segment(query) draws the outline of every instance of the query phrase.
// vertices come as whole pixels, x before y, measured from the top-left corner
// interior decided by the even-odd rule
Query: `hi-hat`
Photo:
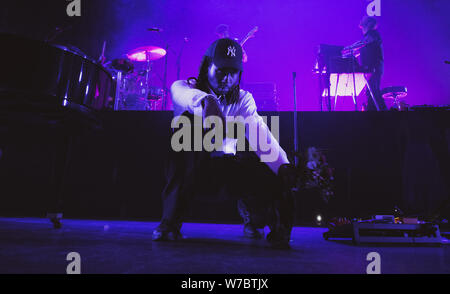
[[[406,87],[402,86],[395,86],[393,87],[389,87],[382,90],[382,97],[385,99],[396,99],[406,97],[408,92]]]

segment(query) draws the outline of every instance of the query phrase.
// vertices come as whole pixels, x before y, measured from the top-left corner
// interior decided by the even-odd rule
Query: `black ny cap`
[[[220,68],[227,67],[234,68],[238,70],[242,71],[243,67],[242,66],[243,54],[241,45],[233,39],[225,38],[217,40],[210,46],[206,52],[205,56],[210,57],[215,65]]]

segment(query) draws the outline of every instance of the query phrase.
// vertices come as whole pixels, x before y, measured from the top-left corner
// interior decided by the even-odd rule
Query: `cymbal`
[[[395,87],[390,87],[383,89],[381,94],[384,99],[389,99],[402,98],[406,96],[408,92],[406,87],[402,86],[393,86]]]
[[[150,61],[156,60],[161,58],[165,56],[167,51],[163,49],[155,46],[144,46],[131,50],[127,55],[127,56],[130,60],[135,61],[141,62],[149,60]]]

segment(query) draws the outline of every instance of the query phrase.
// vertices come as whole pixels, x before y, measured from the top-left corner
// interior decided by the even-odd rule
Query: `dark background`
[[[245,46],[249,59],[244,68],[243,83],[276,83],[280,104],[279,110],[293,110],[292,87],[292,71],[298,72],[299,110],[319,111],[317,76],[312,73],[316,56],[316,49],[319,44],[350,45],[362,37],[358,24],[366,11],[369,0],[287,0],[283,1],[271,0],[193,0],[189,1],[167,0],[82,0],[82,17],[68,17],[66,13],[67,0],[7,0],[0,7],[0,32],[11,32],[39,39],[45,39],[56,27],[67,28],[55,41],[76,46],[88,55],[97,59],[101,53],[103,41],[107,41],[106,56],[109,60],[120,57],[136,47],[151,45],[168,48],[168,85],[176,79],[176,62],[185,38],[189,38],[181,58],[181,78],[196,76],[202,55],[215,38],[215,28],[222,23],[229,24],[232,37],[243,38],[255,25],[260,27],[254,39],[249,40]],[[450,103],[450,66],[443,63],[450,58],[450,20],[448,16],[450,0],[382,0],[379,30],[384,41],[385,57],[385,74],[382,81],[382,87],[401,85],[406,86],[409,92],[406,102],[411,105],[444,105]],[[156,86],[161,86],[165,59],[154,62],[155,76],[153,82]],[[352,99],[344,98],[339,101],[338,110],[353,110]],[[164,30],[161,34],[145,31],[150,27],[158,27]]]

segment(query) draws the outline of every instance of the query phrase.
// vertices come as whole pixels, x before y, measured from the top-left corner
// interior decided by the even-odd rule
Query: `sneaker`
[[[287,250],[291,248],[289,242],[291,241],[290,240],[289,236],[283,236],[274,232],[270,232],[267,236],[266,238],[272,248],[276,249]]]
[[[244,227],[243,232],[245,237],[252,239],[262,239],[264,236],[264,229],[259,229],[254,226],[254,225],[247,223],[248,224],[244,224]]]
[[[152,240],[155,241],[175,241],[179,240],[184,239],[184,237],[180,232],[179,230],[175,229],[163,229],[159,227],[158,227],[153,231],[152,236]]]

